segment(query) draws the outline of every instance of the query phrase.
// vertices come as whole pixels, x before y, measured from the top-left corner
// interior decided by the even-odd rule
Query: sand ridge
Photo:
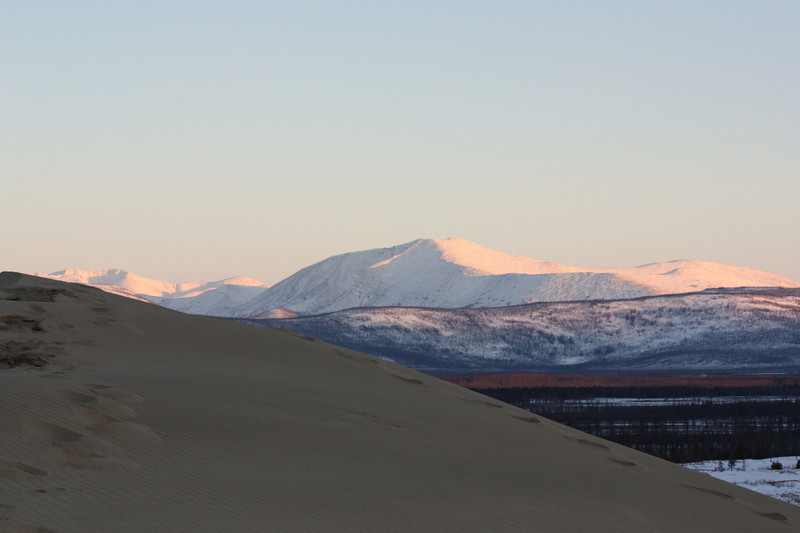
[[[0,531],[100,532],[105,531],[580,531],[790,531],[800,527],[800,509],[579,432],[530,413],[396,365],[299,335],[179,313],[79,286],[3,272],[0,276],[0,316],[16,316],[0,334],[0,342],[38,343],[38,350],[49,355],[41,366],[19,362],[0,369]]]

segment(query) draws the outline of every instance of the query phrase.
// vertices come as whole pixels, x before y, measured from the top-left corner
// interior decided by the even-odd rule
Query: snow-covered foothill
[[[446,309],[399,307],[364,307],[317,315],[280,319],[244,320],[261,326],[286,329],[395,361],[421,370],[507,372],[569,371],[661,371],[684,369],[707,372],[732,371],[760,372],[785,371],[800,364],[800,289],[713,289],[695,293],[655,296],[632,299],[582,302],[553,302],[491,308]]]

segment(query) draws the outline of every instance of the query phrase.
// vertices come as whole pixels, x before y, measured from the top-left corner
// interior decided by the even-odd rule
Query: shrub
[[[783,466],[780,462],[776,461],[773,461],[771,464],[771,469],[774,470],[780,470],[784,467]]]

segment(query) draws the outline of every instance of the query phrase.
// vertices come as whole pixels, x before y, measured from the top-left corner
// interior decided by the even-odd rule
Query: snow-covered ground
[[[800,505],[800,469],[797,468],[800,457],[796,456],[762,459],[751,459],[739,460],[731,467],[727,461],[709,461],[684,464],[688,468],[709,474],[714,477],[796,505]],[[782,465],[782,469],[773,469],[772,464],[777,462]]]

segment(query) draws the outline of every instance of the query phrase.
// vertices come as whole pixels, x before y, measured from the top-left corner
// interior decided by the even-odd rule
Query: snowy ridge
[[[104,291],[113,294],[149,303],[153,303],[151,301],[134,293],[127,289],[113,285],[101,284],[87,284],[87,285]]]
[[[800,289],[749,290],[739,289],[610,301],[542,303],[508,307],[469,309],[442,309],[397,307],[352,309],[320,315],[284,319],[244,320],[257,325],[288,329],[388,359],[421,370],[455,374],[481,372],[527,372],[662,371],[674,369],[709,372],[730,371],[796,371],[800,363]]]
[[[225,283],[214,288],[210,288],[201,292],[179,297],[163,297],[152,302],[179,311],[192,314],[215,316],[230,316],[236,313],[243,304],[265,291],[266,286],[242,285]]]
[[[244,303],[266,290],[269,286],[258,280],[244,276],[240,276],[212,282],[196,282],[174,283],[147,278],[120,269],[98,270],[87,270],[67,269],[49,274],[37,273],[33,275],[68,282],[85,284],[120,295],[144,300],[187,313],[223,316],[227,313],[232,313]]]
[[[653,295],[683,293],[719,287],[800,287],[800,283],[783,277],[751,269],[693,260],[683,260],[626,268],[586,269],[512,255],[489,249],[462,239],[422,239],[393,247],[337,255],[303,269],[256,297],[241,308],[235,317],[267,317],[320,314],[356,307],[400,306],[457,308],[466,307],[488,307],[543,302],[630,298]]]
[[[126,271],[117,269],[101,270],[87,270],[68,269],[48,274],[42,273],[35,273],[34,275],[71,283],[79,283],[89,285],[97,285],[116,286],[141,296],[164,296],[178,292],[177,284],[146,278]]]
[[[656,263],[630,268],[597,269],[593,272],[606,272],[615,274],[649,287],[657,294],[671,294],[704,290],[712,288],[763,287],[782,287],[791,288],[800,287],[799,282],[773,274],[747,268],[696,260],[677,260],[660,263]]]

